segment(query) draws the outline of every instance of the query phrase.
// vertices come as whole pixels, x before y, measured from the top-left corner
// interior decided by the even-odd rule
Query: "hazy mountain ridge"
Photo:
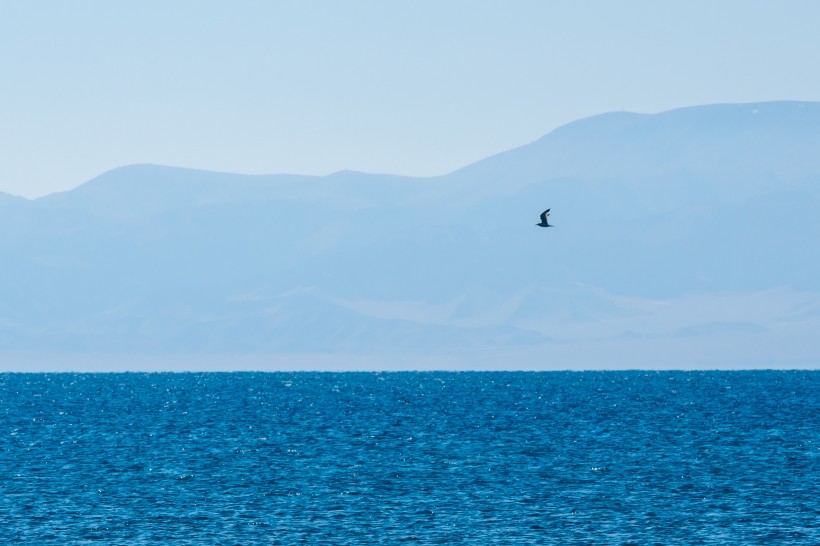
[[[732,173],[764,173],[794,177],[817,173],[820,168],[817,145],[820,140],[820,103],[804,102],[777,102],[771,103],[712,105],[684,108],[652,115],[615,112],[575,121],[559,128],[532,143],[491,157],[468,166],[452,174],[480,172],[489,169],[499,169],[508,175],[528,175],[538,177],[527,182],[565,177],[588,179],[615,178],[627,175],[637,178],[682,172],[723,174]]]
[[[820,103],[787,102],[686,108],[654,115],[611,113],[571,123],[526,146],[496,155],[441,177],[415,178],[347,172],[321,177],[282,175],[237,175],[149,165],[118,168],[72,190],[30,201],[0,194],[0,291],[0,350],[154,353],[283,353],[431,354],[488,351],[502,359],[504,352],[541,346],[560,347],[568,367],[576,345],[578,358],[591,359],[589,347],[617,347],[637,363],[648,354],[693,358],[712,349],[736,362],[767,357],[766,346],[796,362],[818,359],[820,344],[806,333],[820,325],[816,307],[820,282]],[[535,228],[540,211],[551,206],[554,229]]]

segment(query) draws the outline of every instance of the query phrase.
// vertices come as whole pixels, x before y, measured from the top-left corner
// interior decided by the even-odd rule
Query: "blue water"
[[[144,544],[170,540],[180,544],[347,544],[412,542],[434,544],[820,544],[820,372],[752,372],[410,373],[56,374],[0,374],[0,542]]]

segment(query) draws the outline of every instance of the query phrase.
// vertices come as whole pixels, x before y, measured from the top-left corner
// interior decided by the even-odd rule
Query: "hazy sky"
[[[325,174],[343,169],[414,175],[439,175],[500,151],[526,143],[571,120],[612,110],[654,112],[694,104],[775,100],[820,100],[820,32],[820,1],[628,1],[352,1],[77,1],[0,0],[0,191],[31,197],[74,187],[108,169],[131,163],[154,163],[236,172]]]

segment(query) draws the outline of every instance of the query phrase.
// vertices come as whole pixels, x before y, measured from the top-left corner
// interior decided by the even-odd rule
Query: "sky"
[[[110,169],[133,163],[149,163],[242,173],[327,174],[344,169],[418,176],[440,175],[504,150],[523,145],[572,120],[615,110],[651,113],[697,104],[778,100],[820,101],[820,32],[820,3],[813,0],[568,1],[406,0],[192,1],[0,0],[0,191],[32,198],[72,188]]]

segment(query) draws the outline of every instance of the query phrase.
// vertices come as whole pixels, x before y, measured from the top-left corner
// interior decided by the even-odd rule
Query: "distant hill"
[[[138,164],[110,171],[73,190],[32,200],[0,194],[0,343],[8,368],[11,355],[49,353],[55,355],[375,355],[386,359],[443,357],[464,366],[551,368],[587,367],[820,366],[820,193],[820,103],[780,102],[692,107],[651,115],[612,113],[572,122],[525,146],[504,152],[441,177],[415,178],[347,172],[321,177],[281,175],[250,176]],[[554,228],[536,228],[540,211],[550,206]]]
[[[738,175],[767,173],[776,176],[800,177],[815,175],[820,169],[820,158],[816,153],[820,135],[820,103],[774,102],[775,103],[712,105],[686,108],[650,115],[619,112],[600,115],[570,123],[528,145],[487,158],[453,173],[456,178],[491,174],[507,181],[509,186],[516,187],[543,180],[561,178],[644,180],[674,174]]]

